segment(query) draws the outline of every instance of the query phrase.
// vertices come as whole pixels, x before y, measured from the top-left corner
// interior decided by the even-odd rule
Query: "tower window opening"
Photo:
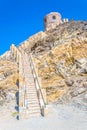
[[[56,16],[52,16],[52,19],[55,20],[56,18]]]
[[[47,22],[46,17],[44,21]]]

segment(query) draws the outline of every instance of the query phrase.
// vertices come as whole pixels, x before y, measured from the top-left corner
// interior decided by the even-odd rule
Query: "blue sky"
[[[17,45],[21,42],[25,40],[30,36],[42,30],[44,30],[43,21],[43,17],[47,14],[54,11],[56,12],[60,12],[61,13],[63,18],[69,18],[70,21],[70,19],[81,20],[87,20],[87,0],[50,0],[0,0],[0,55],[4,53],[5,51],[9,50],[10,45],[13,43],[15,43],[15,45]]]

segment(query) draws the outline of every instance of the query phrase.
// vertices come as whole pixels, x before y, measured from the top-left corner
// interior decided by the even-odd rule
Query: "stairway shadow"
[[[19,92],[16,92],[15,96],[16,98],[16,103],[15,110],[16,110],[18,114],[17,113],[16,119],[19,120],[19,115],[18,117],[19,113]]]

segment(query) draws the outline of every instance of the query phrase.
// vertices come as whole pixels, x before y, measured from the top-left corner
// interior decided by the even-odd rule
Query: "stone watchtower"
[[[62,23],[63,23],[62,18],[60,13],[55,12],[51,12],[51,13],[45,16],[44,18],[44,22],[45,30],[49,30],[56,27],[58,25]]]

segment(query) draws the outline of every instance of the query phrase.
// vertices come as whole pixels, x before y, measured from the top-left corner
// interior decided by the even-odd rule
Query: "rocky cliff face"
[[[55,101],[59,103],[65,103],[69,102],[74,101],[82,102],[83,104],[87,104],[87,22],[80,21],[76,22],[74,21],[70,21],[72,22],[64,23],[56,27],[55,29],[44,32],[37,33],[37,34],[29,38],[27,42],[27,46],[24,46],[24,50],[28,53],[32,52],[35,63],[38,69],[38,73],[41,78],[42,84],[42,88],[46,89],[47,95],[47,101],[49,102],[53,102]],[[18,70],[17,64],[14,62],[14,58],[10,57],[10,52],[9,52],[0,57],[0,102],[4,99],[8,99],[13,96],[12,95],[12,94],[16,94],[17,90]],[[11,96],[9,98],[9,92]]]
[[[18,76],[18,68],[15,62],[14,63],[10,56],[10,52],[6,52],[5,54],[0,57],[0,105],[3,105],[3,103],[8,102],[9,102],[15,99],[17,90],[18,90],[17,84]]]
[[[47,35],[42,41],[38,42],[34,45],[32,49],[34,57],[35,62],[37,66],[39,75],[42,79],[42,87],[46,89],[47,94],[47,98],[48,102],[54,101],[59,102],[65,103],[71,101],[71,100],[75,100],[79,98],[82,102],[87,103],[87,22],[83,22],[79,21],[80,22],[70,21],[72,22],[62,24],[62,25],[57,26],[54,30],[50,30],[49,32],[45,32]]]

